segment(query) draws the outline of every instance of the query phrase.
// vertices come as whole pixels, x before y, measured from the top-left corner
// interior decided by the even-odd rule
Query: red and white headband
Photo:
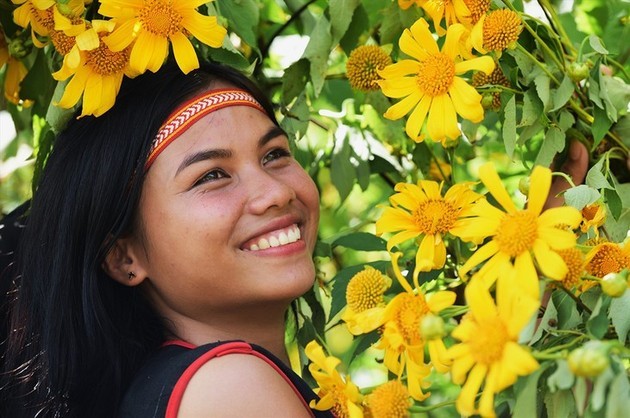
[[[145,166],[145,172],[149,168],[158,156],[169,144],[183,133],[194,124],[197,120],[210,113],[223,108],[233,106],[247,106],[255,108],[266,114],[265,110],[261,105],[251,94],[244,90],[231,88],[224,88],[210,91],[192,99],[185,103],[176,110],[171,115],[161,127],[153,141]]]

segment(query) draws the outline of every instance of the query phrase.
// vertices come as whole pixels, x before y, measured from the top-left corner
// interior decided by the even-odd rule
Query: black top
[[[218,356],[235,353],[240,354],[249,354],[261,358],[282,375],[304,401],[305,407],[310,410],[308,406],[309,402],[317,397],[308,384],[275,356],[260,346],[239,341],[218,342],[196,347],[185,342],[173,341],[166,344],[151,357],[136,376],[125,395],[119,413],[119,418],[176,418],[182,397],[188,383],[197,370],[208,361]],[[312,416],[318,418],[330,418],[335,416],[329,411],[319,411],[312,409]]]

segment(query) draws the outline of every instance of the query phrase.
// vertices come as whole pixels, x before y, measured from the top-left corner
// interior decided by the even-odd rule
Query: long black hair
[[[218,79],[249,91],[265,108],[270,118],[276,123],[270,103],[251,81],[233,69],[215,64],[205,64],[185,76],[172,62],[155,73],[149,73],[124,81],[113,108],[100,117],[85,117],[73,120],[57,138],[38,185],[18,251],[16,296],[11,309],[9,338],[6,343],[4,369],[0,377],[0,415],[14,417],[113,417],[127,385],[148,354],[159,346],[165,338],[165,324],[138,288],[123,286],[107,276],[101,266],[106,255],[118,238],[133,231],[144,177],[144,166],[151,142],[163,122],[176,107]]]

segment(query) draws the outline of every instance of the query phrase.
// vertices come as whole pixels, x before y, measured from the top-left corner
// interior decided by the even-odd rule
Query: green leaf
[[[307,59],[300,59],[289,66],[285,71],[282,78],[282,103],[286,105],[290,103],[297,96],[304,91],[308,78],[309,64]]]
[[[386,241],[370,233],[364,232],[354,232],[340,237],[336,239],[331,243],[333,247],[337,246],[341,246],[354,249],[360,251],[386,251]]]
[[[545,395],[544,401],[547,409],[547,416],[550,418],[577,418],[577,413],[571,392],[566,390],[553,393],[547,392]]]
[[[503,114],[504,116],[502,131],[503,140],[506,150],[506,152],[510,159],[514,157],[513,156],[517,138],[516,133],[516,110],[515,97],[513,94],[505,105]]]
[[[579,416],[583,416],[586,405],[586,400],[589,393],[589,389],[584,378],[580,377],[576,379],[576,382],[573,391],[576,409]]]
[[[508,50],[508,54],[513,56],[522,74],[526,84],[530,84],[529,83],[532,79],[532,75],[535,71],[536,67],[535,63],[531,59],[531,58],[521,51],[517,49],[512,50]]]
[[[415,7],[411,7],[406,10],[401,9],[396,2],[392,2],[387,9],[381,11],[382,15],[380,17],[381,22],[379,28],[380,42],[382,45],[391,43],[397,45],[400,37],[404,29],[411,27],[414,22],[421,16],[420,12],[420,8]]]
[[[56,87],[51,100],[45,117],[46,121],[50,126],[53,132],[57,134],[64,129],[67,124],[72,117],[74,110],[72,109],[64,109],[54,105],[56,103],[61,99],[64,93],[68,80],[66,80],[58,83]]]
[[[595,35],[589,35],[589,43],[592,48],[597,52],[604,55],[608,54],[608,50],[604,47],[603,42],[600,38]]]
[[[556,369],[547,379],[547,386],[551,392],[555,392],[559,390],[565,390],[570,388],[573,386],[575,379],[574,375],[569,368],[567,360],[563,359],[558,359],[560,360],[556,360]]]
[[[524,95],[523,104],[523,109],[521,121],[519,125],[521,127],[528,126],[533,124],[539,119],[543,112],[543,105],[540,99],[537,95],[534,89],[528,89]]]
[[[294,102],[290,109],[282,108],[282,113],[285,115],[280,124],[287,134],[289,139],[293,140],[301,138],[305,133],[308,126],[310,114],[310,110],[306,102],[305,92],[302,92]]]
[[[327,243],[320,240],[318,240],[315,247],[314,254],[315,257],[331,257],[332,255],[332,249],[331,245]]]
[[[355,181],[355,171],[350,161],[351,152],[347,132],[341,132],[341,128],[336,135],[335,146],[331,160],[331,165],[330,169],[332,182],[338,191],[340,196],[341,202],[345,200],[351,191]]]
[[[310,35],[310,39],[307,45],[303,56],[309,59],[310,63],[310,73],[315,96],[319,95],[324,83],[328,66],[328,59],[332,45],[332,37],[330,33],[330,23],[325,17],[321,16],[318,20],[315,27]]]
[[[241,0],[237,1],[227,0],[218,0],[216,4],[221,16],[227,20],[230,30],[234,31],[245,42],[253,48],[257,48],[257,36],[255,31],[259,24],[259,6],[255,0]]]
[[[550,105],[550,81],[549,77],[545,74],[540,74],[534,79],[535,87],[536,85],[536,90],[545,110],[549,109]]]
[[[355,10],[348,28],[346,32],[340,40],[339,43],[340,45],[347,55],[349,55],[353,49],[357,47],[360,37],[370,26],[369,18],[363,5],[359,5]]]
[[[537,156],[535,165],[549,166],[557,153],[562,151],[565,146],[565,132],[560,129],[556,126],[551,126],[547,131],[543,140],[543,143]]]
[[[598,300],[592,313],[586,324],[587,331],[596,339],[602,339],[608,330],[609,321],[607,315],[607,310],[611,302],[611,298],[602,296]]]
[[[613,123],[609,118],[606,111],[597,107],[593,107],[593,114],[594,120],[592,126],[592,131],[594,143],[593,146],[597,146],[601,141],[604,137],[607,131],[609,130]]]
[[[628,381],[628,377],[623,369],[615,378],[610,386],[610,388],[607,400],[606,418],[614,418],[625,417],[630,409],[630,384]]]
[[[630,329],[630,290],[627,290],[620,298],[614,298],[611,302],[608,316],[611,320],[612,324],[616,331],[618,338],[621,343],[625,343]]]
[[[604,193],[609,210],[611,214],[616,220],[620,218],[621,212],[623,208],[621,199],[616,189],[604,189]]]
[[[583,184],[569,189],[564,193],[564,197],[566,204],[580,210],[586,206],[593,203],[598,200],[601,196],[599,192],[595,189]]]
[[[558,122],[560,129],[566,132],[569,129],[575,124],[575,118],[572,113],[565,109],[560,112],[560,116]]]
[[[554,305],[558,313],[557,322],[557,327],[560,329],[572,329],[581,323],[581,318],[576,306],[576,302],[563,291],[555,291],[552,295]]]
[[[23,99],[35,100],[34,112],[43,116],[48,109],[51,97],[55,89],[57,83],[52,76],[49,68],[47,55],[43,49],[37,49],[36,57],[34,62],[26,76],[20,84],[20,97]]]
[[[553,96],[553,105],[551,111],[557,110],[564,106],[569,100],[573,94],[575,89],[575,85],[566,73],[563,80]]]
[[[538,409],[539,409],[538,400],[538,381],[541,376],[552,363],[543,363],[540,368],[530,375],[528,376],[519,378],[515,385],[515,396],[516,396],[514,408],[512,412],[512,418],[529,418],[539,416]]]
[[[336,43],[343,37],[351,22],[354,11],[360,3],[360,0],[330,0],[329,4],[331,23],[332,42]]]
[[[627,113],[628,108],[628,104],[630,101],[630,85],[619,78],[604,75],[600,75],[600,79],[601,87],[600,94],[605,106],[607,114],[612,122],[618,122],[618,115]]]
[[[614,189],[608,181],[603,173],[602,174],[604,160],[602,157],[588,172],[586,178],[586,184],[596,189]]]
[[[591,410],[595,411],[599,411],[605,404],[606,398],[606,391],[610,383],[613,379],[614,375],[612,368],[608,367],[607,369],[598,376],[596,378],[594,382],[593,389],[591,396],[590,401]]]

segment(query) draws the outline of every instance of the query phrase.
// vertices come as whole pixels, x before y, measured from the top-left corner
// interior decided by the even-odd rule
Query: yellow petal
[[[412,94],[397,103],[389,108],[387,110],[383,116],[388,119],[393,120],[400,119],[405,115],[417,104],[420,99],[421,95],[419,92],[413,92]]]
[[[76,44],[79,49],[84,51],[88,51],[93,50],[99,47],[100,41],[99,37],[97,33],[94,29],[89,29],[76,36]]]
[[[186,74],[194,69],[199,68],[199,62],[194,49],[188,38],[180,32],[173,34],[170,38],[173,48],[174,55],[179,68]]]
[[[456,407],[459,413],[468,416],[473,415],[475,412],[474,402],[487,371],[487,366],[480,364],[476,364],[469,374],[466,382],[461,391],[456,403]]]
[[[457,63],[455,66],[455,71],[457,75],[459,75],[471,70],[478,70],[483,72],[489,75],[494,70],[496,65],[494,61],[491,57],[487,56],[481,56],[483,57],[478,57]]]
[[[515,342],[508,342],[505,347],[506,353],[505,351],[506,358],[509,358],[509,362],[507,362],[508,367],[516,373],[521,376],[527,375],[532,373],[538,369],[539,365],[529,352]],[[502,388],[498,389],[502,391]]]
[[[395,276],[405,291],[410,292],[408,293],[413,293],[413,290],[405,278],[403,277],[398,264],[398,260],[402,255],[402,253],[398,252],[391,254],[392,260],[392,266]],[[388,306],[388,308],[393,307],[393,299]]]
[[[479,321],[496,317],[498,313],[496,306],[488,290],[478,282],[470,282],[465,289],[466,300],[471,309],[471,311],[475,318]]]
[[[157,72],[163,64],[167,57],[169,51],[167,38],[162,37],[158,36],[152,36],[152,40],[153,50],[147,66],[148,71]]]
[[[409,230],[407,231],[403,231],[397,234],[388,240],[387,245],[387,250],[390,251],[401,243],[413,238],[417,237],[420,233],[416,230]]]
[[[497,173],[493,163],[489,162],[482,165],[479,170],[479,177],[492,195],[502,206],[508,213],[513,213],[517,210],[507,191],[503,185],[501,180]]]
[[[466,375],[469,371],[475,364],[475,360],[472,355],[468,354],[454,361],[451,367],[451,373],[452,379],[455,384],[462,384],[465,380]],[[450,348],[448,352],[450,354],[454,347],[462,346],[469,347],[463,344],[458,345]]]
[[[470,38],[471,43],[474,48],[479,52],[486,55],[487,51],[483,47],[483,27],[486,15],[482,15],[478,22],[474,25],[471,31]]]
[[[527,209],[538,215],[541,213],[548,196],[551,184],[551,172],[548,167],[536,166],[531,174],[530,183],[531,185],[528,197],[527,205]]]
[[[415,77],[401,77],[399,78],[391,78],[378,81],[379,85],[384,95],[388,97],[395,98],[400,98],[405,97],[409,95],[414,92],[420,92],[420,90],[418,89]]]
[[[453,103],[456,112],[465,119],[477,123],[483,120],[484,114],[483,108],[481,104],[481,96],[477,93],[476,89],[469,85],[459,77],[454,77],[453,84],[449,90],[449,94]]]
[[[134,27],[138,21],[138,19],[131,19],[124,22],[110,34],[102,39],[108,47],[114,52],[118,52],[123,50],[131,44],[135,38],[134,31]]]
[[[393,64],[388,65],[381,70],[377,70],[377,72],[381,77],[385,79],[400,78],[411,75],[415,75],[419,72],[420,68],[420,63],[414,60],[407,59],[403,59]],[[409,77],[410,82],[416,83],[415,77]]]
[[[66,86],[64,93],[61,99],[57,105],[63,108],[71,108],[78,102],[82,95],[86,84],[89,71],[82,68],[77,72]]]
[[[436,340],[432,340],[427,343],[429,350],[430,359],[432,364],[438,372],[442,373],[446,373],[450,368],[451,362],[446,353],[446,349],[442,340],[437,338]]]
[[[459,272],[460,276],[464,276],[475,266],[481,263],[497,253],[499,251],[498,244],[494,241],[490,241],[475,252],[471,256],[466,262],[460,269]]]
[[[419,46],[420,46],[429,54],[434,55],[439,53],[439,48],[429,29],[429,26],[425,19],[420,18],[413,24],[409,30],[411,34]],[[420,59],[424,60],[425,58]]]
[[[566,276],[568,269],[562,257],[554,251],[551,251],[548,245],[543,240],[536,240],[534,244],[534,253],[538,265],[544,275],[555,280],[561,280]]]
[[[557,250],[565,249],[575,247],[576,239],[575,235],[571,232],[563,230],[557,228],[543,227],[538,227],[538,238],[546,242],[552,249]]]
[[[422,240],[418,249],[415,260],[416,264],[414,272],[414,279],[418,272],[423,271],[431,271],[434,267],[434,256],[435,252],[434,235],[426,235]]]
[[[439,292],[431,293],[428,298],[427,304],[431,312],[437,313],[448,307],[452,306],[455,301],[456,297],[455,293],[451,291],[437,291]]]
[[[94,116],[100,116],[107,111],[113,107],[117,93],[118,87],[122,80],[122,74],[118,75],[111,75],[102,77],[102,96],[100,105],[98,109],[94,112]]]
[[[88,78],[86,84],[83,96],[83,103],[81,116],[92,115],[100,107],[100,103],[102,98],[102,79],[100,75],[93,73],[91,73]]]
[[[181,25],[201,42],[212,47],[217,48],[221,46],[227,33],[226,29],[218,24],[216,16],[205,16],[195,11],[181,13],[183,17]]]
[[[441,141],[448,137],[453,139],[459,136],[460,132],[457,125],[456,113],[449,97],[445,94],[444,95],[433,97],[432,103],[429,112],[427,127],[431,139],[435,141]]]
[[[560,225],[567,225],[573,229],[579,225],[582,219],[581,213],[576,208],[565,206],[567,207],[558,207],[545,210],[538,218],[539,225],[543,226],[552,227]]]
[[[526,251],[516,257],[514,265],[517,277],[517,284],[524,293],[537,300],[539,297],[538,275],[535,268],[529,251]]]
[[[464,26],[460,24],[453,24],[448,27],[445,42],[442,48],[442,52],[444,53],[452,59],[455,59],[459,54],[459,48],[460,40],[465,30]]]
[[[409,117],[407,121],[405,129],[408,136],[412,139],[417,142],[418,138],[431,104],[431,99],[428,95],[423,95],[419,102]]]

